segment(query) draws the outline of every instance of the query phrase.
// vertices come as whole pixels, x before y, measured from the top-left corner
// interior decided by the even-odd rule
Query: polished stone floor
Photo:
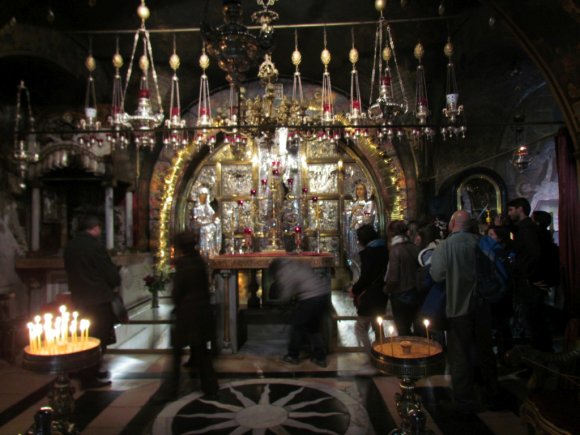
[[[161,401],[170,366],[170,356],[166,349],[169,306],[164,305],[159,309],[151,310],[146,307],[131,318],[145,323],[129,325],[126,346],[120,345],[105,356],[113,384],[102,389],[82,390],[74,378],[75,400],[74,422],[82,434],[98,435],[125,434],[129,435],[196,434],[297,434],[312,433],[335,434],[384,434],[399,426],[401,421],[396,409],[395,394],[400,391],[398,378],[379,374],[365,353],[353,349],[330,354],[327,368],[321,368],[304,358],[297,366],[285,363],[279,358],[284,354],[288,328],[286,324],[252,326],[248,328],[248,339],[237,354],[221,354],[214,359],[220,385],[218,397],[207,399],[199,393],[199,379],[184,374],[178,400]],[[448,374],[439,375],[419,380],[416,391],[420,396],[427,414],[427,427],[436,434],[504,434],[517,435],[526,433],[517,413],[518,402],[525,394],[524,384],[515,372],[501,378],[502,390],[506,397],[506,409],[499,412],[481,412],[474,421],[456,421],[441,410],[439,404],[451,397]],[[30,372],[21,368],[18,360],[13,364],[0,362],[0,434],[23,434],[31,424],[36,410],[48,403],[47,393],[55,376]],[[357,346],[352,337],[352,321],[339,326],[338,339],[343,348]],[[344,310],[351,309],[345,300]]]

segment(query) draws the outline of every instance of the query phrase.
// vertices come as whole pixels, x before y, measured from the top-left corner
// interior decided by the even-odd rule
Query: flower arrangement
[[[165,290],[165,285],[172,281],[175,271],[173,267],[166,264],[155,268],[153,274],[150,274],[144,277],[143,280],[147,289],[151,293],[156,293]]]

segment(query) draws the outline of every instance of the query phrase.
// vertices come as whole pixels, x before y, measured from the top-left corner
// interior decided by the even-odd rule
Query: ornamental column
[[[125,239],[126,247],[129,248],[133,247],[134,242],[133,237],[133,191],[127,190],[125,194]]]
[[[108,250],[112,250],[114,247],[114,205],[113,201],[114,195],[112,184],[105,187],[105,226],[106,248]]]
[[[35,253],[39,251],[40,247],[40,232],[41,210],[41,190],[39,186],[32,187],[31,206],[31,228],[30,247],[30,251]]]

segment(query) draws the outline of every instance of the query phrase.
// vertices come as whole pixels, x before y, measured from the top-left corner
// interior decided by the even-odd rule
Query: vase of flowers
[[[152,296],[151,308],[159,308],[159,293],[165,290],[166,285],[172,281],[173,276],[174,272],[173,268],[167,265],[162,265],[164,266],[155,267],[153,273],[148,275],[143,278],[145,285]]]

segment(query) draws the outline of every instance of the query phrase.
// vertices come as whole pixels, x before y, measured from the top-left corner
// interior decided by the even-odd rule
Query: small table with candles
[[[74,389],[71,385],[68,373],[72,371],[78,371],[98,364],[101,356],[100,340],[89,336],[90,322],[85,319],[78,319],[78,312],[69,313],[64,305],[59,308],[60,314],[53,320],[53,316],[50,312],[41,316],[35,316],[34,322],[28,322],[29,336],[29,344],[25,347],[23,357],[23,367],[30,370],[46,373],[57,373],[57,378],[48,394],[49,406],[53,409],[55,418],[52,424],[54,430],[59,433],[66,434],[74,434],[78,433],[71,419],[74,409]]]
[[[382,373],[399,377],[400,381],[401,393],[396,394],[397,409],[402,420],[400,428],[393,430],[390,434],[425,434],[426,417],[420,401],[416,396],[414,390],[416,380],[436,374],[444,373],[445,365],[443,350],[440,344],[428,338],[400,336],[392,336],[392,330],[389,338],[381,339],[372,345],[371,359],[374,366]]]

